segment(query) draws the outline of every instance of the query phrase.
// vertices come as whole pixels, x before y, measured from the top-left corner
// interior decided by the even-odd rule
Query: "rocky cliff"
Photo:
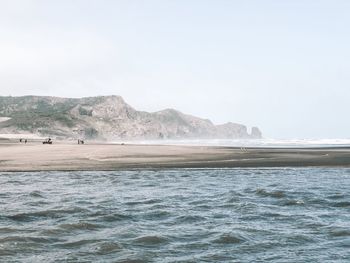
[[[261,138],[261,131],[256,127],[252,127],[252,132],[248,133],[246,126],[234,123],[229,123],[221,125],[215,125],[209,120],[187,115],[172,109],[168,109],[157,112],[151,113],[136,110],[129,105],[119,96],[108,96],[90,97],[77,99],[73,98],[44,97],[38,96],[25,96],[23,97],[0,97],[0,129],[0,133],[32,133],[44,136],[50,136],[64,139],[71,138],[103,139],[107,140],[126,139],[148,139],[207,138],[233,138]]]

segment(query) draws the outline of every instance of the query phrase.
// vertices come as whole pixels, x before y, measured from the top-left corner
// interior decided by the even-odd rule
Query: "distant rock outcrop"
[[[233,123],[228,123],[221,125],[215,125],[209,120],[187,115],[172,109],[168,109],[152,113],[136,110],[130,106],[119,96],[105,96],[81,98],[67,98],[32,96],[22,97],[0,97],[0,116],[3,120],[0,124],[0,133],[17,133],[28,132],[44,136],[53,136],[62,138],[76,138],[83,137],[91,139],[103,139],[107,140],[126,139],[151,139],[216,138],[228,139],[247,138],[261,138],[261,132],[257,127],[253,127],[250,135],[245,125]]]
[[[259,128],[257,127],[252,127],[251,136],[250,134],[251,138],[257,139],[262,138],[262,134]]]

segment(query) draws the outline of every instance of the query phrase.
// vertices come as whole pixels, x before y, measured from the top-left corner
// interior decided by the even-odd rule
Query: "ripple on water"
[[[29,196],[37,198],[45,198],[43,193],[39,191],[33,191],[29,193]]]
[[[137,238],[133,240],[134,243],[146,245],[155,245],[167,243],[169,240],[165,237],[157,235],[145,235],[147,236],[142,236]]]
[[[19,228],[9,227],[1,227],[0,230],[0,235],[4,235],[5,234],[7,235],[13,233],[26,232],[26,231]]]
[[[98,220],[104,222],[114,222],[127,221],[131,222],[132,219],[133,221],[133,216],[129,214],[116,213],[112,213],[110,214],[106,214],[98,216]]]
[[[282,198],[286,197],[286,193],[284,191],[280,190],[268,191],[262,188],[259,188],[255,191],[257,195],[265,197]]]
[[[288,199],[281,202],[282,207],[283,206],[298,206],[303,205],[305,204],[303,200],[293,199]]]
[[[96,249],[96,253],[99,255],[105,255],[121,251],[125,248],[120,244],[116,242],[108,242],[104,241],[97,244]]]
[[[336,200],[343,199],[349,197],[345,194],[341,193],[337,193],[335,194],[329,195],[325,198]]]
[[[146,199],[148,200],[134,201],[126,202],[125,204],[129,206],[136,206],[140,205],[155,204],[160,203],[163,201],[159,199]]]
[[[22,222],[39,220],[43,218],[59,218],[74,214],[81,214],[84,212],[89,211],[89,210],[77,207],[72,207],[74,208],[64,209],[50,209],[38,211],[31,212],[19,213],[11,215],[8,215],[7,218],[8,218],[15,221],[24,221]]]
[[[77,172],[23,173],[0,173],[1,186],[0,201],[0,262],[6,262],[162,262],[287,262],[350,262],[350,212],[350,197],[347,193],[350,188],[350,169],[317,168],[291,169],[190,169],[147,171]]]
[[[101,240],[93,239],[81,239],[83,240],[78,240],[70,242],[58,243],[54,245],[57,247],[68,249],[73,249],[85,246],[90,244],[94,244],[100,241]]]
[[[151,261],[144,259],[123,259],[121,260],[117,260],[116,263],[146,263]]]
[[[341,202],[333,202],[330,204],[334,207],[336,207],[345,208],[350,207],[350,201],[345,201]]]
[[[102,225],[96,223],[82,222],[78,222],[76,223],[62,224],[58,226],[61,229],[68,231],[72,231],[77,230],[77,231],[81,230],[83,231],[87,230],[92,231],[97,230],[103,227]]]
[[[182,215],[184,216],[179,216],[174,218],[173,220],[174,224],[188,224],[199,223],[205,221],[206,219],[205,217],[197,215]]]
[[[0,243],[15,242],[26,242],[43,243],[47,243],[51,241],[57,241],[60,239],[55,239],[42,237],[24,236],[7,236],[9,237],[2,238],[0,239]]]
[[[223,244],[238,244],[246,242],[246,239],[241,236],[237,234],[227,233],[221,235],[214,240],[213,241],[214,243]]]
[[[147,220],[152,220],[159,221],[167,219],[171,217],[172,217],[172,213],[169,212],[164,210],[151,210],[151,211],[141,214],[141,217]]]
[[[322,228],[325,229],[328,234],[333,237],[346,237],[350,236],[350,229],[345,227],[335,226],[329,226]]]
[[[241,200],[241,196],[230,196],[227,201],[227,203],[239,203]]]

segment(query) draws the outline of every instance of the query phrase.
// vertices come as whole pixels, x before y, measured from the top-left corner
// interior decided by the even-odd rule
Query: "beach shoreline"
[[[61,142],[50,145],[42,145],[39,141],[26,144],[14,142],[0,142],[0,171],[5,172],[58,171],[94,171],[99,170],[104,171],[134,169],[161,169],[184,168],[220,168],[297,167],[323,167],[327,166],[350,167],[350,147],[296,148],[252,148],[200,146],[149,145],[96,143],[80,145],[69,142]]]

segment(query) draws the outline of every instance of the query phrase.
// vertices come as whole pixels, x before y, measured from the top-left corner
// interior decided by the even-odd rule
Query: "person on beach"
[[[24,143],[25,141],[25,145],[27,143],[27,139],[25,139]]]

